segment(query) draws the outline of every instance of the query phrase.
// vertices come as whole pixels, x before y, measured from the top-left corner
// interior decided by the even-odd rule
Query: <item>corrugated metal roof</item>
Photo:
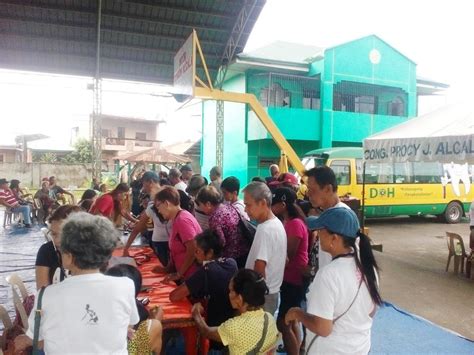
[[[240,12],[244,7],[255,4],[243,29],[235,53],[241,52],[266,0],[208,0],[204,1],[184,0],[102,0],[101,33],[101,59],[100,64],[102,77],[172,84],[174,55],[194,28],[197,32],[209,67],[213,77],[221,63],[223,54]],[[97,22],[98,0],[0,0],[0,67],[14,69],[91,76],[95,76],[96,62]]]

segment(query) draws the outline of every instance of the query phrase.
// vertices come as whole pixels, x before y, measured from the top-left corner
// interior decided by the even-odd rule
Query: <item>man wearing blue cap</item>
[[[310,229],[319,230],[320,244],[321,248],[332,256],[332,261],[325,267],[319,270],[309,290],[307,306],[307,313],[300,308],[291,308],[284,319],[287,324],[299,320],[307,329],[307,354],[367,354],[371,346],[370,338],[372,321],[376,308],[382,302],[378,287],[377,271],[378,267],[373,254],[368,237],[361,233],[357,216],[352,210],[342,207],[328,208],[316,219],[312,219],[309,224]]]

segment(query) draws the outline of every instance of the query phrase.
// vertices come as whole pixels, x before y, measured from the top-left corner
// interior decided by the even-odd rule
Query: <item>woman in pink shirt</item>
[[[290,324],[286,325],[284,320],[286,314],[291,307],[300,307],[305,295],[305,288],[303,282],[303,272],[308,263],[308,241],[309,233],[305,223],[303,211],[296,204],[296,194],[293,190],[283,187],[275,190],[273,194],[272,205],[272,210],[274,214],[280,218],[283,222],[287,237],[287,261],[280,293],[281,300],[278,314],[277,323],[278,328],[282,335],[286,352],[291,355],[295,354],[299,354],[300,345],[300,331],[298,326],[294,322]]]
[[[163,267],[158,267],[153,270],[156,272],[164,272],[170,274],[166,279],[174,281],[186,279],[196,271],[197,267],[195,263],[195,248],[194,237],[202,232],[201,228],[193,215],[180,207],[180,196],[177,189],[170,186],[166,186],[155,196],[155,205],[164,219],[172,222],[172,228],[169,240],[170,259],[168,265]]]

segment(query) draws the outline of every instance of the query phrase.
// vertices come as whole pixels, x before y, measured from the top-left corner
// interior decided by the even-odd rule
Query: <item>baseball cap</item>
[[[315,230],[326,229],[339,235],[351,238],[356,238],[360,227],[357,216],[351,209],[342,207],[334,207],[326,210],[317,217],[313,216],[307,218],[306,221],[309,230]]]
[[[10,182],[6,179],[4,178],[1,178],[0,181],[0,185],[3,184],[8,183]]]
[[[157,183],[161,180],[160,179],[158,175],[153,171],[146,171],[142,176],[142,181],[151,181]]]
[[[278,185],[289,184],[293,185],[297,185],[299,184],[298,180],[293,174],[289,173],[283,173],[282,175],[281,173],[278,179],[278,180],[270,182],[269,185],[273,186]]]
[[[272,205],[273,205],[280,202],[284,202],[287,204],[293,204],[296,200],[296,194],[294,191],[289,188],[283,187],[281,187],[276,189],[273,193],[272,198]]]

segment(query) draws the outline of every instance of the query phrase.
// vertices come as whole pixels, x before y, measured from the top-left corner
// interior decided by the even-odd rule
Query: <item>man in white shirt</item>
[[[259,182],[252,182],[243,189],[244,197],[245,209],[249,217],[258,222],[255,236],[246,263],[246,268],[252,269],[262,275],[265,279],[270,292],[265,298],[264,310],[274,315],[278,305],[280,287],[282,283],[287,254],[287,242],[286,233],[282,223],[272,212],[271,208],[272,198],[272,193],[266,184]]]
[[[244,201],[238,198],[240,187],[240,182],[238,178],[233,176],[230,176],[223,180],[221,184],[221,189],[223,197],[226,203],[231,205],[238,211],[242,218],[249,220],[247,213],[245,212],[245,208]]]
[[[307,177],[307,183],[308,189],[307,193],[311,203],[316,209],[325,210],[335,207],[341,207],[350,208],[346,204],[340,201],[337,192],[338,187],[336,177],[332,169],[326,166],[318,166],[305,172],[305,176]],[[325,252],[320,246],[319,251],[319,269],[329,264],[332,259],[329,253]],[[319,217],[310,217],[307,219],[313,219]]]
[[[184,192],[186,192],[187,185],[186,184],[181,178],[181,172],[177,169],[173,168],[169,170],[168,177],[170,182],[176,189],[181,190]]]

